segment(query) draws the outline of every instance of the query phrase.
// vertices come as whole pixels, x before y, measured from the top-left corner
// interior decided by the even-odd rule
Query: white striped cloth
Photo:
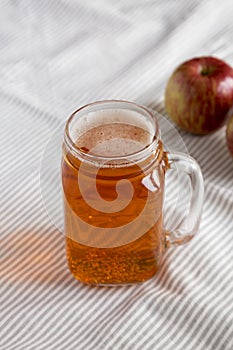
[[[55,226],[59,209],[53,201],[55,213],[51,221],[44,208],[41,192],[41,159],[47,143],[54,132],[76,108],[91,101],[114,98],[131,100],[159,110],[164,116],[163,101],[164,87],[169,76],[175,67],[186,59],[203,55],[215,55],[233,65],[232,39],[233,35],[233,4],[231,0],[183,0],[179,1],[125,0],[87,0],[83,1],[67,0],[32,0],[12,1],[2,0],[0,6],[0,105],[1,109],[0,122],[0,331],[0,350],[160,350],[233,350],[233,162],[226,148],[224,128],[213,134],[203,137],[193,136],[180,131],[189,152],[200,163],[205,179],[205,201],[201,227],[197,236],[187,245],[171,248],[166,252],[161,269],[155,277],[140,285],[115,288],[85,286],[75,280],[68,271],[65,255],[64,237]],[[50,179],[51,189],[56,178],[55,172]],[[177,147],[176,136],[169,141]]]

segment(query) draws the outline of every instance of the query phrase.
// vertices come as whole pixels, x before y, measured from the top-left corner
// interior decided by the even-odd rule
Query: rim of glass
[[[143,158],[143,156],[146,152],[151,151],[155,146],[155,151],[160,139],[160,135],[158,122],[154,112],[151,111],[145,107],[136,103],[124,100],[112,99],[110,100],[102,100],[86,104],[73,112],[68,119],[66,123],[65,131],[64,136],[64,140],[66,144],[72,152],[91,161],[107,161],[114,160],[112,161],[123,160],[128,160],[132,158],[138,157]],[[76,145],[73,141],[70,135],[69,129],[71,124],[76,116],[80,113],[84,111],[89,113],[93,107],[98,106],[102,106],[97,110],[103,110],[110,109],[111,104],[115,104],[115,106],[111,106],[111,108],[116,108],[135,111],[139,113],[144,117],[146,113],[151,120],[155,128],[155,129],[152,141],[147,145],[139,150],[138,151],[121,156],[104,156],[92,154],[86,152]],[[109,108],[106,107],[109,106]]]

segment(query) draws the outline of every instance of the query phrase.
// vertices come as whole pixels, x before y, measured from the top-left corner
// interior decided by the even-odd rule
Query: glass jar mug
[[[150,278],[157,272],[165,249],[171,244],[181,244],[189,241],[198,230],[202,209],[204,192],[202,174],[196,161],[186,154],[178,153],[168,153],[164,151],[158,123],[154,113],[144,107],[128,101],[112,100],[92,103],[79,109],[71,115],[67,122],[64,136],[62,166],[62,177],[67,258],[70,271],[77,279],[85,283],[103,285],[125,284],[142,282]],[[163,204],[165,177],[166,171],[175,168],[187,174],[190,180],[192,191],[189,213],[172,232],[167,232],[163,225]]]

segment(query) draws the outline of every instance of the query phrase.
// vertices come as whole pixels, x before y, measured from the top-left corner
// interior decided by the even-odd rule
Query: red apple
[[[228,121],[226,131],[226,135],[227,145],[232,156],[233,158],[233,114]]]
[[[192,59],[183,63],[174,71],[167,84],[165,94],[165,106],[167,113],[174,122],[182,128],[192,133],[199,134],[206,134],[215,130],[222,126],[229,110],[233,103],[233,69],[226,63],[219,59],[210,57],[201,57]]]

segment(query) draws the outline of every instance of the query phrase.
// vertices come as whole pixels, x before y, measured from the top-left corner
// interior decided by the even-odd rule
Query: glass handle
[[[200,168],[197,162],[193,158],[188,155],[181,153],[175,152],[173,153],[169,153],[167,154],[169,165],[168,171],[173,170],[178,170],[188,175],[189,179],[190,179],[191,189],[192,192],[188,214],[184,217],[178,226],[169,232],[166,232],[167,244],[182,244],[187,242],[195,235],[199,228],[203,205],[204,197],[204,185],[202,173]]]

